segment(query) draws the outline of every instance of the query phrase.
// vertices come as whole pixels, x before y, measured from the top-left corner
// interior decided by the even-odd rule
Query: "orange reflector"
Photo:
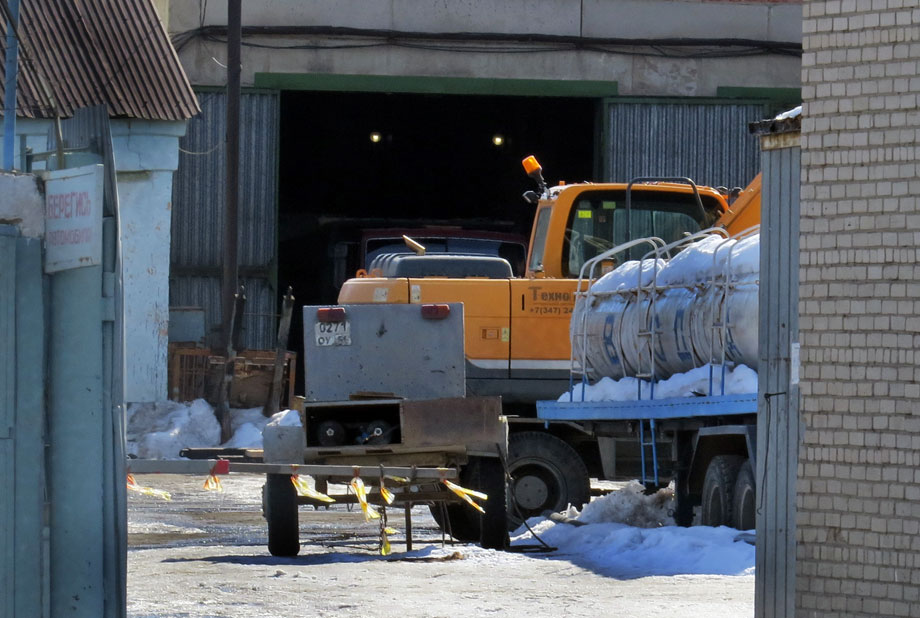
[[[525,172],[529,175],[542,170],[542,168],[535,157],[531,155],[525,158],[522,162]]]
[[[346,313],[344,307],[324,307],[317,309],[317,320],[324,323],[341,322],[345,321]]]
[[[421,307],[421,314],[424,319],[443,319],[448,317],[450,313],[450,306],[446,304],[423,304]]]

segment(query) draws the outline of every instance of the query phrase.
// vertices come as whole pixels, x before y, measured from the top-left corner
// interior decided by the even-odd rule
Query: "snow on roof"
[[[802,105],[782,113],[773,118],[750,123],[749,128],[750,133],[757,135],[780,134],[780,133],[797,132],[801,130]]]

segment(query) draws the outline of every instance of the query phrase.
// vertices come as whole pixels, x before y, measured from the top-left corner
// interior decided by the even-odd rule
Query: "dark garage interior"
[[[418,229],[429,225],[515,234],[526,244],[534,210],[520,195],[535,186],[522,170],[521,159],[533,153],[541,162],[547,182],[592,180],[594,174],[598,99],[578,98],[320,92],[283,92],[281,96],[279,202],[278,292],[293,286],[297,305],[335,303],[339,284],[361,267],[360,244],[363,230],[382,228]],[[294,315],[289,348],[302,350],[300,315]]]

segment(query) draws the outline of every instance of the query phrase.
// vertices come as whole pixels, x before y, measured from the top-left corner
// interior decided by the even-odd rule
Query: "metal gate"
[[[42,575],[47,563],[42,550],[47,548],[42,532],[44,515],[44,319],[42,288],[41,244],[39,240],[21,238],[12,226],[0,225],[0,497],[0,617],[42,616],[43,591],[48,579]]]

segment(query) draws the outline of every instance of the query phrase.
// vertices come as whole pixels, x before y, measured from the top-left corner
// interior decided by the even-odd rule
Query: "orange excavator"
[[[524,169],[537,185],[537,190],[525,192],[524,199],[536,208],[523,277],[513,277],[510,263],[497,256],[426,254],[424,247],[405,238],[411,252],[381,255],[341,287],[338,304],[464,302],[467,394],[472,395],[501,395],[506,414],[510,416],[509,466],[515,482],[512,494],[522,513],[539,513],[546,509],[563,510],[569,503],[579,506],[589,499],[589,476],[600,476],[600,457],[594,435],[568,423],[546,423],[535,418],[534,403],[542,399],[554,399],[568,389],[571,347],[569,331],[579,273],[585,262],[609,249],[638,238],[658,237],[668,244],[704,229],[722,225],[733,235],[760,223],[760,175],[746,189],[727,190],[697,185],[687,178],[637,178],[628,183],[587,183],[547,185],[535,157],[523,160]],[[643,257],[638,254],[622,256],[624,260]],[[615,268],[617,263],[604,264],[605,271]]]

